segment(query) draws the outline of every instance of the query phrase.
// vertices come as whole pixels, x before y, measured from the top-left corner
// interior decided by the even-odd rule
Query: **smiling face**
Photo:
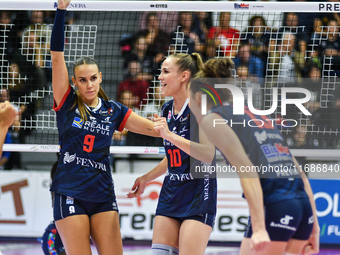
[[[168,57],[163,63],[162,65],[161,72],[160,76],[158,78],[161,82],[161,86],[162,94],[165,96],[171,96],[175,97],[178,93],[183,91],[183,88],[186,92],[186,87],[182,84],[186,85],[190,78],[190,75],[188,71],[181,71],[180,72],[179,67],[176,63],[177,59],[174,57]]]
[[[83,64],[85,65],[80,65],[74,68],[74,77],[72,77],[72,80],[74,84],[78,89],[80,95],[84,103],[88,105],[89,106],[94,107],[97,105],[98,101],[98,97],[97,97],[102,79],[102,74],[98,69],[97,65],[93,64]]]

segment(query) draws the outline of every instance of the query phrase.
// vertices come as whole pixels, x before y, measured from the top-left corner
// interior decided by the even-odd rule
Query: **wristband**
[[[51,37],[50,49],[51,51],[55,51],[64,52],[65,36],[64,30],[65,32],[64,26],[65,22],[66,10],[63,10],[57,9],[55,19]]]

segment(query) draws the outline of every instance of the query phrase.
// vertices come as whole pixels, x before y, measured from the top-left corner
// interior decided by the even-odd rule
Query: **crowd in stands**
[[[18,119],[8,133],[7,142],[10,143],[21,144],[25,143],[25,137],[30,133],[36,122],[32,121],[32,117],[36,114],[39,103],[38,99],[31,95],[36,91],[46,88],[51,80],[50,56],[49,51],[50,46],[51,28],[49,24],[53,23],[54,17],[51,17],[50,12],[40,11],[0,11],[0,43],[1,47],[0,54],[0,102],[7,100],[16,104],[15,106],[20,113]],[[11,169],[15,168],[20,169],[24,168],[21,162],[20,154],[15,151],[10,153],[5,153],[6,160],[0,159],[0,168]],[[69,22],[72,23],[73,15],[70,11],[69,18]],[[25,123],[29,123],[27,129]]]
[[[200,53],[205,61],[211,58],[228,57],[234,59],[237,84],[246,92],[246,88],[252,87],[254,95],[254,106],[262,110],[270,101],[266,93],[271,87],[293,86],[304,87],[311,91],[312,99],[306,106],[313,115],[303,124],[299,123],[288,138],[292,147],[318,147],[313,135],[299,136],[299,142],[293,137],[296,131],[310,134],[319,129],[336,130],[339,126],[333,117],[337,114],[339,106],[336,89],[323,90],[322,83],[323,77],[340,76],[340,41],[339,37],[340,13],[283,13],[274,19],[283,22],[277,26],[272,26],[273,22],[267,19],[265,15],[255,14],[248,18],[246,27],[243,22],[239,23],[235,13],[223,12],[218,13],[204,12],[165,12],[143,12],[138,20],[139,30],[132,34],[122,36],[120,43],[124,78],[117,84],[116,101],[129,102],[128,105],[144,116],[152,118],[152,114],[159,111],[159,107],[165,99],[160,97],[158,77],[164,56],[177,52],[191,53],[196,52]],[[54,18],[52,12],[44,11],[0,11],[0,29],[6,44],[3,54],[0,54],[0,66],[7,68],[2,70],[0,79],[2,91],[5,89],[10,101],[18,101],[35,90],[45,88],[51,80],[51,74],[49,54],[50,26]],[[17,106],[22,109],[21,120],[28,120],[34,115],[39,104],[35,99]],[[29,133],[29,129],[23,129],[13,132],[20,143],[24,143],[24,137]],[[125,144],[126,139],[117,134],[112,144]],[[74,13],[68,11],[67,24],[74,24]],[[302,118],[293,110],[290,117]],[[323,147],[333,147],[338,145],[328,144]],[[326,101],[326,108],[322,102]]]
[[[293,87],[303,87],[311,91],[312,97],[310,102],[306,106],[313,116],[291,131],[289,137],[292,147],[299,147],[303,144],[308,147],[329,147],[334,145],[317,143],[313,135],[300,136],[300,141],[294,142],[294,132],[305,130],[311,134],[319,128],[335,131],[338,127],[328,121],[322,121],[330,118],[330,108],[335,107],[333,91],[327,91],[327,95],[323,96],[322,83],[322,76],[335,76],[340,74],[340,53],[340,42],[339,37],[340,15],[336,13],[329,14],[323,13],[285,13],[281,14],[282,24],[276,27],[271,27],[263,16],[256,14],[249,18],[247,26],[238,26],[232,13],[222,12],[218,14],[218,18],[214,22],[212,13],[204,12],[193,13],[189,12],[146,12],[141,16],[140,31],[127,39],[121,41],[121,46],[125,61],[124,66],[127,74],[131,73],[129,61],[138,61],[141,67],[139,72],[141,78],[137,79],[141,88],[145,89],[144,81],[150,82],[149,87],[155,86],[155,75],[157,76],[163,56],[177,52],[191,53],[196,52],[200,53],[205,60],[218,57],[229,57],[234,60],[237,84],[242,88],[245,95],[249,86],[253,88],[253,100],[255,108],[262,109],[271,101],[266,94],[269,88],[286,86]],[[304,116],[299,116],[297,109],[292,109],[287,117],[300,119]],[[138,94],[133,87],[130,91],[141,100],[146,100]],[[145,104],[140,100],[135,107],[142,109]],[[126,89],[126,82],[122,82],[118,90]],[[326,108],[321,105],[322,100],[330,101]],[[169,19],[169,23],[164,22],[164,16]],[[177,26],[173,25],[177,17]],[[157,46],[154,41],[162,43]],[[152,39],[162,37],[162,40]],[[145,42],[144,48],[140,45]],[[322,112],[327,108],[327,112]]]

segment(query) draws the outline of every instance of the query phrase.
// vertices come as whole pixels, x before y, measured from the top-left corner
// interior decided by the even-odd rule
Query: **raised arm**
[[[64,48],[65,38],[64,27],[65,21],[66,9],[69,4],[71,0],[58,0],[58,8],[56,12],[56,15],[51,37],[51,47],[50,45],[52,64],[52,84],[54,99],[57,105],[59,105],[63,97],[67,91],[69,87],[69,82],[68,73],[64,57]]]
[[[218,125],[214,127],[212,124],[214,119],[219,119],[222,117],[214,112],[204,117],[200,125],[210,141],[219,149],[228,160],[231,165],[235,166],[239,175],[243,191],[249,207],[253,232],[251,239],[253,247],[256,251],[263,250],[270,241],[265,225],[265,220],[262,188],[257,173],[244,173],[240,171],[242,166],[252,166],[252,163],[248,157],[239,139],[233,130],[227,124],[223,125]]]

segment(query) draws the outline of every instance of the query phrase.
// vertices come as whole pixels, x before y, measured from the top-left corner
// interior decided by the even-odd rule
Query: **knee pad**
[[[176,248],[171,246],[160,244],[152,244],[152,255],[178,255],[179,253],[179,249]]]

